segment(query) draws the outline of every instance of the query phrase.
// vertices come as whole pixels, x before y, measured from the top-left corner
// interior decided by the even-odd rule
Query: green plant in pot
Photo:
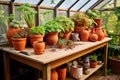
[[[34,27],[30,28],[29,33],[29,39],[32,46],[33,46],[34,41],[43,41],[43,39],[45,34],[45,30],[44,26],[39,26],[41,25]]]
[[[21,31],[16,33],[11,37],[13,46],[15,50],[24,50],[26,46],[26,42],[28,35],[28,31],[26,29],[22,29]]]
[[[67,16],[58,16],[55,20],[62,25],[63,29],[60,33],[60,35],[58,35],[64,39],[68,40],[70,36],[72,31],[74,31],[74,23],[71,19],[66,17]]]
[[[61,37],[58,41],[58,48],[62,49],[63,48],[66,46],[67,42],[65,39],[61,39]]]
[[[88,19],[89,19],[87,15],[85,13],[81,12],[78,12],[76,13],[70,17],[72,21],[73,21],[75,25],[74,24],[75,28],[74,26],[74,32],[79,33],[80,33],[80,31],[84,28],[88,27],[89,23]]]
[[[47,21],[44,26],[45,28],[45,34],[46,32],[45,37],[45,41],[50,45],[56,45],[56,44],[58,40],[58,33],[62,31],[63,29],[63,27],[55,20],[49,20],[51,21]]]
[[[31,28],[35,26],[35,15],[37,12],[29,6],[31,5],[27,3],[26,3],[22,5],[17,8],[18,11],[21,11],[22,17],[26,22],[29,28]]]
[[[95,68],[97,64],[97,55],[93,54],[95,55],[91,55],[90,58],[90,66],[91,68]]]

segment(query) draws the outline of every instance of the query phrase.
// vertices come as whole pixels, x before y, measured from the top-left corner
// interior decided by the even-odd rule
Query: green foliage
[[[30,28],[29,33],[30,34],[43,34],[44,36],[45,32],[44,26],[38,26]]]
[[[120,20],[120,6],[118,7],[116,7],[115,12],[116,15],[118,19],[119,22]]]
[[[91,55],[90,58],[91,61],[97,61],[97,55]]]
[[[22,15],[28,26],[30,28],[35,26],[35,15],[37,12],[29,6],[31,5],[27,3],[22,5],[17,8],[18,11],[21,11]]]
[[[44,26],[45,27],[45,31],[46,33],[51,32],[60,32],[64,29],[63,28],[59,23],[54,20],[49,20],[51,21],[47,21]]]
[[[74,29],[74,23],[71,19],[66,17],[67,16],[58,16],[55,20],[62,25],[63,29],[62,33],[63,32],[68,31],[73,31]]]
[[[71,19],[75,24],[75,26],[84,26],[82,27],[87,26],[89,25],[88,17],[85,13],[81,12],[78,12],[76,13],[70,17]]]
[[[61,37],[58,41],[58,44],[62,44],[62,45],[66,46],[67,41],[65,39],[61,39]]]
[[[22,27],[21,26],[20,22],[15,20],[13,20],[9,23],[9,27],[18,28]]]
[[[89,9],[86,11],[86,13],[89,17],[90,18],[100,18],[101,17],[101,13],[97,10],[93,10]]]

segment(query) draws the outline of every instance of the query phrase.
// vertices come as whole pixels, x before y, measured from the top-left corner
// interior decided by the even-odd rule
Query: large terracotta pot
[[[42,34],[38,35],[29,35],[29,38],[31,46],[33,47],[34,40],[35,41],[43,41],[43,39],[44,35],[40,35]]]
[[[80,26],[75,26],[74,29],[75,34],[76,33],[79,33],[85,28]]]
[[[54,68],[51,72],[51,80],[58,80],[58,74],[56,70]]]
[[[88,41],[89,39],[89,30],[85,29],[81,31],[80,34],[80,40],[83,41]]]
[[[26,42],[27,38],[12,38],[12,43],[15,50],[24,50],[26,46]]]
[[[12,45],[12,41],[11,37],[16,33],[21,31],[21,29],[19,28],[9,28],[6,34],[6,36],[10,45],[10,46],[14,46]]]
[[[45,35],[45,40],[48,45],[56,45],[58,41],[58,32],[50,32]]]
[[[98,36],[98,41],[102,40],[103,38],[104,40],[105,34],[103,32],[102,28],[100,27],[96,27],[95,30],[95,32]]]
[[[63,36],[62,38],[66,40],[69,40],[71,33],[71,31],[66,31]]]
[[[93,25],[95,26],[93,27],[101,27],[102,25],[102,19],[100,19],[97,18],[93,20],[97,23]]]
[[[34,41],[33,45],[34,51],[35,54],[39,55],[44,53],[45,46],[45,42],[41,41]]]

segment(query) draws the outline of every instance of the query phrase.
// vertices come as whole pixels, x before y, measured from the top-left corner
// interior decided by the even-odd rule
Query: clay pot
[[[63,36],[62,38],[66,40],[69,40],[71,33],[71,31],[66,31]]]
[[[58,67],[57,70],[58,76],[58,80],[66,80],[66,76],[67,70],[65,63],[64,65]]]
[[[85,28],[80,26],[79,26],[75,26],[74,29],[74,33],[79,33]]]
[[[58,41],[58,32],[50,32],[45,35],[45,40],[48,45],[56,45]]]
[[[98,41],[98,35],[94,33],[90,33],[89,39],[91,40],[89,41],[94,41],[92,42]]]
[[[34,41],[33,45],[34,51],[35,54],[39,55],[44,53],[45,46],[45,42],[41,41]]]
[[[101,29],[103,30],[104,38],[107,36],[106,30],[105,29]]]
[[[43,39],[44,35],[40,35],[42,34],[38,35],[29,35],[29,38],[31,46],[33,47],[33,42],[36,41],[43,41]]]
[[[21,29],[19,28],[9,28],[6,34],[6,36],[10,45],[10,46],[14,46],[12,45],[12,41],[11,37],[16,33],[21,31]]]
[[[93,27],[101,27],[102,23],[102,19],[96,19],[98,18],[94,19],[94,21],[97,23],[93,25],[95,26]]]
[[[97,64],[97,61],[90,61],[90,68],[96,68]]]
[[[27,38],[12,38],[12,43],[15,50],[24,50],[26,45],[26,42]]]
[[[58,74],[54,68],[51,72],[51,80],[58,80]]]
[[[89,39],[89,31],[86,29],[85,29],[81,31],[80,34],[80,40],[83,41],[88,41]]]
[[[105,34],[104,35],[103,31],[101,27],[96,27],[95,30],[95,32],[98,36],[98,41],[102,40],[104,38]]]
[[[70,73],[72,77],[78,80],[81,80],[82,78],[83,73],[83,69],[81,65],[75,65],[77,66],[72,66],[71,69]]]

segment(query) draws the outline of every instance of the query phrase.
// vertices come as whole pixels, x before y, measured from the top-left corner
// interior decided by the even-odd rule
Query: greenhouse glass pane
[[[36,4],[41,0],[15,0],[15,2],[22,3],[27,3],[32,4]]]
[[[66,11],[58,11],[58,16],[67,16],[67,15]]]
[[[53,10],[41,9],[40,10],[40,25],[44,25],[46,21],[54,19],[53,18]]]
[[[10,0],[0,0],[1,1],[12,1]]]
[[[77,10],[85,4],[88,0],[80,0],[70,9],[75,10]]]
[[[91,0],[90,2],[86,4],[83,8],[80,9],[80,11],[86,11],[87,10],[99,0]]]
[[[41,4],[41,6],[52,7],[56,6],[56,4],[61,0],[54,0],[54,3],[51,3],[51,0],[44,0]]]
[[[94,8],[96,9],[99,9],[109,2],[111,0],[105,0],[103,1],[98,5]]]
[[[59,8],[67,8],[68,9],[73,3],[77,1],[78,0],[65,0],[60,6]]]

